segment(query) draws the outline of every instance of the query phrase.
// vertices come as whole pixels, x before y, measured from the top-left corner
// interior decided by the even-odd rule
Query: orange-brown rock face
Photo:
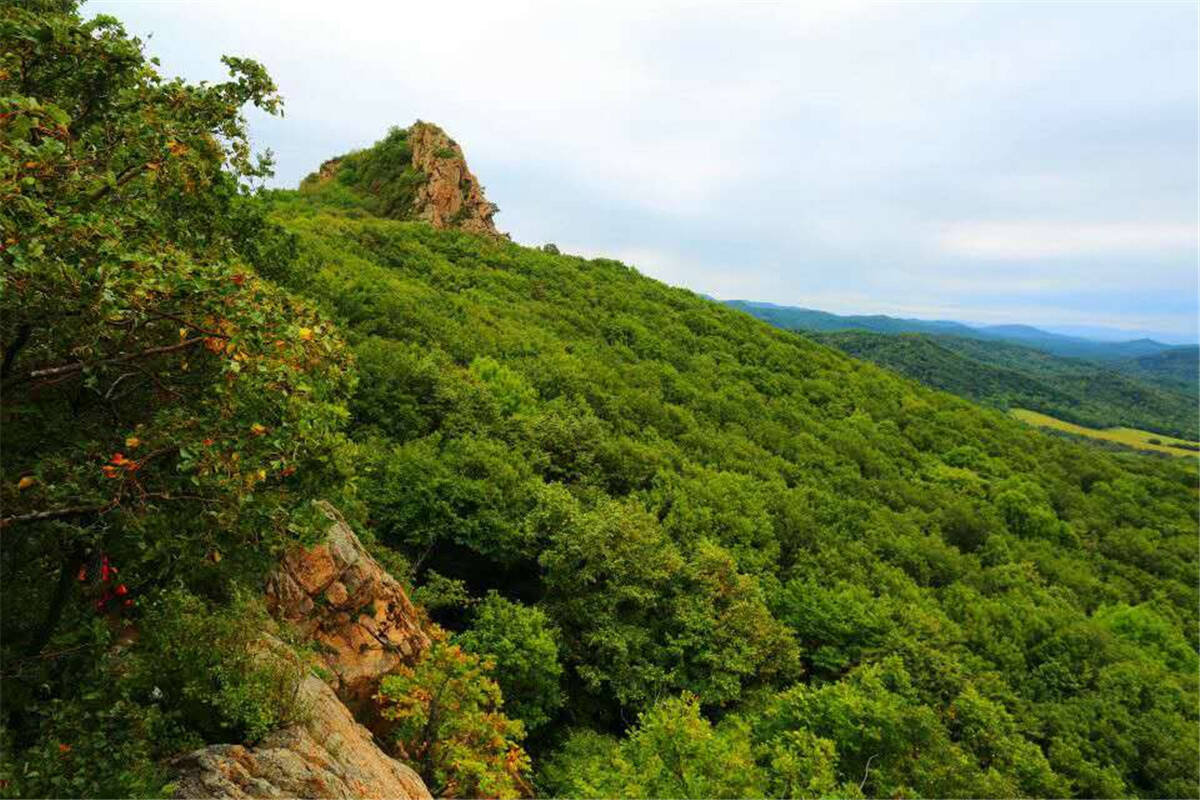
[[[320,504],[331,523],[326,539],[315,547],[291,551],[268,581],[266,595],[271,613],[317,643],[330,678],[328,683],[309,671],[300,682],[297,692],[301,714],[298,721],[270,734],[252,748],[237,744],[211,745],[178,758],[174,763],[177,776],[174,797],[271,798],[399,798],[403,800],[426,800],[430,793],[416,772],[385,753],[367,726],[378,722],[371,698],[383,676],[400,664],[411,663],[429,644],[418,613],[402,588],[365,550],[355,534],[331,505]],[[263,658],[298,659],[281,641],[264,634]]]
[[[409,130],[408,140],[412,148],[412,166],[429,176],[427,182],[419,188],[414,205],[418,217],[439,228],[457,228],[473,232],[498,235],[491,219],[498,209],[485,198],[479,182],[469,170],[461,149],[447,134],[435,125],[418,121]]]
[[[430,643],[420,626],[420,618],[400,584],[371,557],[333,507],[324,503],[322,508],[333,523],[324,542],[308,550],[296,550],[286,556],[278,570],[267,580],[267,604],[273,615],[295,626],[302,633],[318,643],[338,695],[355,711],[366,711],[381,677],[403,663],[411,663]]]

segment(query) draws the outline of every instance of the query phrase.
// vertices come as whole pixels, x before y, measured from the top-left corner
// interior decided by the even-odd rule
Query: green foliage
[[[636,708],[661,692],[684,688],[696,693],[705,703],[724,704],[737,698],[746,684],[793,673],[797,665],[795,649],[785,629],[771,617],[756,578],[740,573],[731,554],[708,540],[700,542],[688,560],[649,515],[635,503],[609,502],[591,511],[581,511],[568,500],[562,505],[549,546],[540,557],[548,593],[546,603],[553,617],[565,628],[567,653],[581,679],[590,687]]]
[[[8,610],[0,621],[0,655],[5,665],[4,724],[13,764],[42,763],[37,785],[50,794],[161,794],[158,770],[148,759],[168,756],[173,746],[214,737],[255,737],[282,720],[267,677],[244,662],[225,610],[202,610],[166,588],[184,586],[224,606],[241,580],[255,582],[284,546],[316,531],[309,501],[316,496],[342,498],[346,483],[345,403],[354,384],[348,350],[310,303],[283,291],[269,279],[289,280],[298,240],[271,221],[251,184],[270,173],[270,157],[252,157],[242,107],[277,113],[281,102],[265,69],[251,60],[226,57],[229,80],[200,84],[165,79],[112,17],[81,20],[71,4],[4,5],[0,14],[0,257],[4,264],[0,298],[4,449],[0,478],[0,600]],[[145,662],[179,691],[152,709],[147,688],[132,677]],[[49,771],[56,736],[74,735],[88,724],[95,728]],[[111,655],[111,630],[141,629],[140,642]],[[84,770],[110,735],[116,761]],[[156,731],[162,718],[182,732],[177,736]]]
[[[545,767],[541,776],[552,796],[594,798],[627,797],[657,798],[662,797],[682,798],[763,797],[766,783],[764,773],[755,762],[747,726],[734,718],[714,728],[701,714],[698,699],[687,694],[658,702],[640,717],[627,739],[619,742],[589,731],[574,731],[560,752]]]
[[[520,744],[525,732],[520,722],[508,719],[500,710],[502,699],[500,689],[489,676],[492,664],[443,641],[436,641],[413,667],[402,667],[383,679],[378,698],[381,716],[394,725],[393,739],[398,757],[414,766],[436,797],[484,797],[510,798],[529,795],[526,777],[530,763]]]
[[[1101,428],[1127,426],[1195,439],[1197,434],[1194,389],[1190,394],[1181,387],[1155,379],[1150,367],[1142,373],[1136,365],[1144,361],[1151,364],[1180,362],[1172,349],[1134,362],[1094,362],[1058,356],[1016,344],[960,336],[919,334],[892,335],[854,331],[811,335],[816,340],[891,369],[927,385],[1003,409],[1023,407],[1083,425]]]
[[[472,605],[474,601],[464,580],[445,577],[434,570],[429,570],[424,576],[423,582],[412,591],[412,602],[429,611],[444,609],[465,609]]]
[[[412,219],[414,201],[418,190],[427,181],[427,176],[412,166],[412,148],[408,141],[408,129],[392,127],[385,138],[368,149],[356,151],[332,160],[323,165],[322,172],[308,176],[301,186],[301,191],[339,205],[361,207],[374,214],[395,219]],[[444,156],[440,150],[437,157],[453,157],[453,150]]]
[[[295,721],[304,713],[295,696],[304,667],[290,658],[266,657],[264,631],[271,628],[261,604],[239,594],[228,603],[212,604],[181,590],[171,590],[148,602],[135,640],[128,628],[115,648],[109,628],[101,623],[77,634],[80,643],[103,654],[94,660],[63,663],[78,690],[5,709],[24,723],[18,731],[31,739],[21,748],[7,741],[0,776],[11,783],[4,796],[162,797],[169,774],[162,761],[175,754],[211,742],[253,742],[271,730]],[[32,667],[28,661],[9,664],[22,672]],[[5,699],[23,701],[15,691]]]
[[[495,662],[495,679],[503,694],[505,714],[522,722],[526,730],[531,732],[551,721],[564,700],[560,684],[562,673],[555,630],[542,610],[509,601],[493,591],[474,608],[471,626],[454,640],[465,650]]]
[[[0,797],[163,797],[170,776],[159,760],[174,749],[200,743],[182,738],[166,723],[159,708],[120,691],[94,690],[77,699],[53,698],[39,707],[37,736],[32,744],[14,753],[13,742],[0,739],[0,778],[3,782]],[[106,674],[102,678],[110,680],[117,676]]]
[[[156,599],[144,612],[141,623],[142,634],[135,650],[129,679],[143,696],[159,697],[158,704],[182,725],[210,741],[256,741],[270,731],[298,720],[305,713],[295,697],[306,667],[295,661],[270,655],[270,641],[261,637],[271,626],[264,608],[244,594],[238,594],[229,602],[214,606],[200,598],[181,591],[171,591]]]

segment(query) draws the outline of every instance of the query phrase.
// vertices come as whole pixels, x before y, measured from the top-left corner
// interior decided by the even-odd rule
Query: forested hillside
[[[1039,411],[1068,421],[1099,428],[1127,426],[1196,440],[1199,423],[1195,396],[1124,375],[1116,366],[1060,357],[1022,346],[957,336],[914,334],[890,335],[856,331],[810,334],[810,338],[894,370],[935,388],[1003,409],[1018,407]],[[1149,357],[1157,364],[1166,354]]]
[[[265,630],[287,646],[300,670],[332,680],[304,657],[309,646],[263,610],[263,578],[284,552],[318,535],[316,500],[329,501],[430,615],[427,652],[385,677],[370,701],[378,741],[442,796],[717,797],[1194,797],[1199,775],[1196,462],[1114,454],[1065,441],[605,259],[583,259],[457,227],[490,216],[454,144],[419,165],[410,127],[291,191],[251,191],[268,166],[251,159],[240,107],[279,108],[274,85],[256,62],[227,58],[230,80],[201,86],[163,79],[114,20],[3,7],[0,221],[3,239],[3,527],[0,539],[1,792],[6,796],[167,796],[177,755],[208,743],[254,743],[298,717],[295,675],[253,655]]]
[[[1187,393],[1195,397],[1200,391],[1200,347],[1196,346],[1174,348],[1168,351],[1126,360],[1116,365],[1119,369],[1148,381]]]
[[[497,657],[501,689],[519,698],[543,791],[574,795],[905,794],[948,795],[1180,793],[1196,779],[1186,748],[1194,746],[1195,467],[1106,455],[1054,439],[648,278],[617,262],[576,258],[373,216],[310,194],[275,193],[273,217],[298,235],[300,257],[290,284],[319,301],[352,340],[359,372],[350,430],[360,449],[358,486],[378,540],[406,554],[417,582],[468,644]],[[1096,733],[1113,725],[1123,732],[1128,760]],[[555,643],[553,651],[525,645],[541,624]],[[1174,656],[1153,656],[1146,637],[1165,637]],[[1152,777],[1142,766],[1147,760],[1176,766]]]

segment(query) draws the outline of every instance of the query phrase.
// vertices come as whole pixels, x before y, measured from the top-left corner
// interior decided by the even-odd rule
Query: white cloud
[[[1018,260],[1103,255],[1137,255],[1156,256],[1166,253],[1188,253],[1196,250],[1198,234],[1196,223],[1158,222],[1086,222],[1082,223],[1031,221],[999,221],[949,223],[936,236],[938,247],[948,255],[972,258]]]

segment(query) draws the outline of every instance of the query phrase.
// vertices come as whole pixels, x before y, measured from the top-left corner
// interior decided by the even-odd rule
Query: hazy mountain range
[[[1078,328],[1095,333],[1090,337],[1053,332],[1027,325],[1015,324],[977,326],[955,321],[925,320],[876,315],[842,315],[811,309],[744,300],[728,300],[726,304],[783,328],[824,332],[862,330],[889,334],[906,333],[946,334],[981,339],[1005,341],[1020,344],[1057,355],[1103,361],[1111,361],[1149,356],[1169,351],[1200,352],[1195,344],[1181,345],[1168,343],[1147,337],[1113,341],[1115,330],[1096,327]]]

